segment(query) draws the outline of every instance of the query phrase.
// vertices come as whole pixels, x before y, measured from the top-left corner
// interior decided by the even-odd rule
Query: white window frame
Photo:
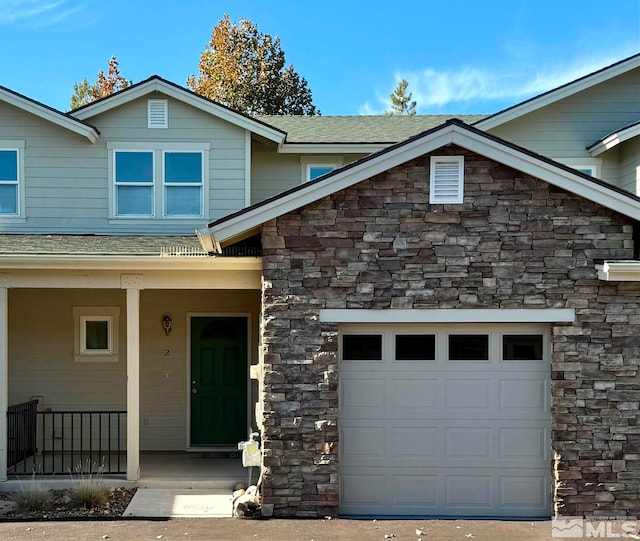
[[[464,195],[464,156],[431,156],[430,161],[430,181],[429,200],[430,204],[459,204],[463,203]],[[439,161],[441,163],[446,162],[452,164],[457,164],[459,175],[456,194],[449,197],[436,197],[436,165]]]
[[[211,142],[195,142],[191,143],[158,141],[154,143],[146,142],[114,142],[107,142],[107,148],[109,152],[108,171],[111,187],[109,194],[109,217],[110,223],[121,223],[128,220],[138,223],[155,223],[159,220],[184,221],[200,221],[209,214],[209,170],[210,166],[209,154],[211,147]],[[199,216],[194,215],[184,216],[166,216],[165,211],[166,205],[164,191],[164,152],[179,152],[202,153],[201,212]],[[115,180],[115,167],[116,153],[125,151],[138,152],[153,152],[153,215],[117,215],[117,186]],[[128,187],[135,183],[126,183]],[[181,186],[187,186],[183,182]],[[140,184],[146,186],[150,184]]]
[[[24,152],[25,144],[23,140],[0,140],[0,150],[5,151],[11,151],[16,152],[17,166],[17,178],[15,181],[7,179],[0,179],[0,185],[16,185],[16,214],[0,214],[0,223],[5,220],[14,222],[17,220],[24,221],[25,198],[24,181]]]
[[[315,167],[320,167],[325,168],[330,167],[334,170],[340,168],[343,162],[333,157],[324,157],[326,158],[311,156],[303,156],[300,158],[301,166],[302,184],[311,181],[311,169]]]
[[[114,215],[119,218],[153,218],[156,214],[156,200],[155,191],[156,178],[155,155],[153,150],[145,149],[116,149],[112,150],[113,168],[114,206]],[[144,153],[151,154],[152,160],[152,182],[129,182],[119,183],[115,177],[116,171],[116,156],[121,153]],[[118,186],[131,187],[139,187],[150,188],[151,192],[151,214],[141,214],[137,215],[131,214],[118,214]]]
[[[119,362],[119,321],[120,307],[111,307],[97,306],[95,307],[73,307],[74,325],[75,330],[74,353],[74,362],[96,362],[100,363],[109,362]],[[108,348],[103,350],[94,350],[86,348],[86,322],[106,321],[108,334],[107,337]]]
[[[602,158],[567,158],[565,159],[557,159],[557,161],[573,168],[579,171],[582,170],[591,170],[589,174],[595,178],[600,178],[601,174]]]
[[[161,151],[162,158],[161,162],[162,168],[162,198],[163,216],[167,218],[203,218],[204,196],[204,176],[205,172],[204,157],[204,151],[200,150],[179,150],[167,149]],[[167,182],[166,177],[166,173],[165,160],[166,154],[176,154],[183,153],[200,154],[201,158],[201,178],[200,182],[187,183],[185,182],[178,183],[172,182]],[[169,215],[167,212],[167,204],[168,200],[167,193],[167,187],[200,187],[200,214],[196,216],[194,215]]]

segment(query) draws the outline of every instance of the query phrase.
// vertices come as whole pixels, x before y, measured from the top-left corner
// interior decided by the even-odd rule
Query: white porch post
[[[139,463],[140,391],[140,338],[139,333],[140,303],[140,293],[143,283],[143,275],[121,275],[121,287],[126,290],[127,334],[127,471],[127,480],[134,481],[139,479],[140,470]]]
[[[8,299],[6,282],[0,275],[0,481],[7,481],[7,455],[8,451],[7,430],[8,389]]]

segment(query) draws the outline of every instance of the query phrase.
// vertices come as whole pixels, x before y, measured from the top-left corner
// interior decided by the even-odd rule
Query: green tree
[[[286,66],[285,55],[281,47],[279,37],[274,37],[259,32],[255,24],[250,19],[241,19],[238,24],[231,21],[227,13],[213,28],[209,44],[201,55],[199,65],[199,74],[190,76],[186,82],[194,92],[247,114],[313,115],[320,114],[312,102],[312,95],[306,80],[295,71],[293,65]]]
[[[98,74],[96,82],[92,85],[86,77],[80,82],[74,83],[74,93],[71,97],[70,107],[74,109],[110,95],[131,85],[133,83],[121,75],[116,57],[112,56],[108,62],[108,67],[106,75],[102,69]]]
[[[391,108],[386,114],[389,115],[416,115],[416,101],[412,101],[412,93],[407,93],[408,82],[403,78],[398,84],[394,92],[390,94]]]

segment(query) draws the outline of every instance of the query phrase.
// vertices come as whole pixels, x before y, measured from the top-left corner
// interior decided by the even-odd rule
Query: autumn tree
[[[133,83],[121,75],[116,57],[112,56],[108,62],[108,67],[106,75],[102,69],[98,74],[96,83],[92,84],[85,77],[83,81],[74,83],[74,93],[71,97],[71,109],[75,109],[99,99],[108,96],[129,86]]]
[[[408,82],[403,78],[398,84],[394,92],[390,94],[391,108],[386,114],[389,115],[407,115],[411,116],[416,114],[416,101],[412,101],[412,93],[407,93]]]
[[[302,115],[315,115],[320,113],[312,102],[312,95],[305,78],[300,76],[292,65],[286,66],[285,54],[281,48],[279,37],[274,37],[259,32],[255,24],[250,19],[241,19],[238,25],[230,19],[227,13],[213,28],[210,41],[200,58],[198,76],[193,75],[188,78],[187,83],[194,92],[247,114]]]

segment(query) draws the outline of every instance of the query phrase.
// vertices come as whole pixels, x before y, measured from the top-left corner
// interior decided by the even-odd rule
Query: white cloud
[[[418,113],[433,113],[456,105],[461,109],[473,104],[481,102],[484,109],[487,102],[505,102],[513,104],[553,89],[600,69],[635,53],[635,48],[630,47],[611,55],[579,58],[563,63],[555,62],[551,65],[543,66],[521,62],[514,66],[504,69],[481,67],[463,67],[447,70],[439,70],[428,68],[418,72],[398,72],[388,93],[378,93],[375,103],[367,102],[360,109],[360,114],[380,114],[389,108],[388,94],[394,90],[400,80],[405,79],[409,82],[408,88],[417,104]],[[478,113],[487,113],[495,111],[477,110]]]
[[[51,27],[67,21],[75,14],[82,10],[84,6],[67,0],[0,0],[0,25],[11,25],[13,24],[33,28],[38,28]]]

